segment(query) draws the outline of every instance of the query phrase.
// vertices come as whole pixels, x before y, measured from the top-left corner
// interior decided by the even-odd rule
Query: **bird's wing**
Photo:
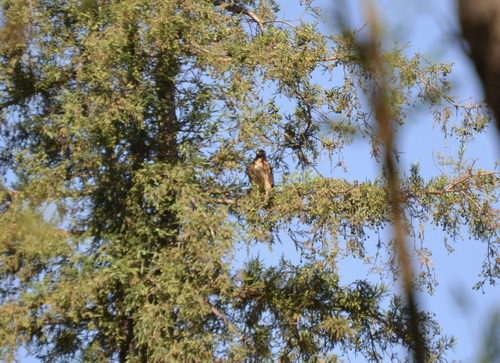
[[[249,164],[247,168],[247,173],[251,183],[258,183],[258,177],[255,168],[255,162],[253,162]]]
[[[269,163],[270,162],[264,161],[263,164],[263,174],[265,186],[266,190],[270,190],[273,186],[274,188],[274,179],[273,175],[272,168]]]

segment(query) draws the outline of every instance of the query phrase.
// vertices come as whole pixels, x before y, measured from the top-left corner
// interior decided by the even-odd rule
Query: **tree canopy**
[[[338,261],[347,256],[359,259],[381,274],[404,275],[406,254],[417,257],[412,289],[435,288],[425,235],[426,226],[439,226],[447,239],[466,235],[489,246],[478,286],[498,279],[500,258],[498,254],[498,173],[478,168],[463,155],[468,143],[487,126],[491,116],[483,104],[460,103],[452,95],[448,77],[452,64],[432,64],[419,54],[408,56],[405,46],[382,49],[374,26],[371,39],[359,40],[360,30],[345,27],[341,33],[324,33],[318,28],[319,15],[309,0],[301,3],[305,13],[298,19],[283,20],[278,1],[158,0],[1,0],[3,21],[0,37],[1,169],[6,176],[0,186],[0,359],[13,361],[20,346],[43,361],[193,362],[198,361],[339,361],[355,354],[369,361],[410,360],[442,362],[454,339],[442,334],[434,317],[383,285],[364,278],[346,286],[340,282]],[[430,111],[444,138],[457,137],[463,150],[456,157],[439,160],[451,170],[425,181],[416,162],[410,170],[397,170],[398,147],[389,136],[411,122],[410,111],[421,105]],[[371,157],[381,164],[380,177],[360,183],[319,172],[317,167],[328,159],[332,168],[346,166],[343,157],[357,137],[371,144]],[[250,187],[245,171],[258,149],[265,148],[275,173],[275,186],[265,198]],[[239,251],[282,243],[300,252],[300,263],[284,256],[277,265],[268,265],[256,255],[241,263]],[[407,238],[421,242],[405,252],[398,238],[381,232],[396,224]]]

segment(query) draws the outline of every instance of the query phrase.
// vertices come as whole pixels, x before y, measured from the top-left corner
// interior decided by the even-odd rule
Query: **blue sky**
[[[439,282],[436,293],[431,296],[424,294],[420,295],[421,308],[435,313],[444,334],[453,335],[459,340],[454,352],[449,352],[448,359],[472,363],[478,361],[482,340],[492,313],[497,307],[500,297],[500,288],[487,285],[484,291],[473,291],[472,287],[479,281],[479,274],[486,249],[480,242],[470,240],[458,241],[452,254],[448,255],[444,247],[442,234],[431,230],[427,235],[427,245],[432,248],[436,277]],[[472,65],[464,53],[459,40],[455,0],[380,0],[377,5],[381,11],[377,17],[385,26],[385,33],[389,40],[412,44],[407,53],[422,52],[429,60],[437,62],[455,62],[451,80],[460,99],[482,99],[481,89]],[[410,123],[398,135],[398,143],[405,152],[402,156],[400,168],[408,170],[410,163],[419,160],[423,177],[428,178],[439,173],[432,157],[433,152],[439,150],[448,154],[457,153],[452,142],[444,146],[441,133],[437,130],[431,130],[432,119],[422,108],[409,116]],[[369,158],[368,146],[362,140],[355,142],[354,148],[357,152],[345,152],[347,173],[338,172],[336,177],[362,181],[373,178],[380,172],[379,165]],[[476,165],[492,170],[499,153],[497,131],[491,126],[486,133],[479,136],[476,143],[469,148],[469,157],[477,160]],[[360,26],[365,22],[359,7],[361,0],[322,0],[314,3],[321,9],[321,13],[326,19],[335,6],[342,6],[352,18],[350,24]],[[364,277],[359,274],[360,266],[352,261],[341,264],[340,272],[346,281]],[[284,18],[293,18],[300,14],[302,8],[297,0],[282,0]],[[279,256],[287,247],[276,246],[274,257]],[[34,358],[20,358],[23,363],[38,362]],[[350,356],[352,362],[364,362]],[[360,161],[360,154],[365,158]]]

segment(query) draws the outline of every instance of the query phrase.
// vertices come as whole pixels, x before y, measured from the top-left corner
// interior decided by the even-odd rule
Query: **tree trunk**
[[[171,167],[176,166],[179,160],[177,137],[179,130],[179,126],[176,114],[175,87],[175,77],[178,73],[178,65],[175,58],[170,58],[166,55],[162,54],[158,58],[157,68],[155,74],[156,80],[158,107],[157,159],[157,161]],[[160,218],[162,228],[169,230],[168,236],[161,241],[161,246],[174,246],[177,242],[177,236],[179,228],[176,216],[165,206]],[[176,191],[173,191],[170,196],[171,201],[175,200]]]

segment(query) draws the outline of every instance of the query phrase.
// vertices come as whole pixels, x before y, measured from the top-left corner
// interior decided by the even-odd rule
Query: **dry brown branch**
[[[265,29],[263,23],[257,15],[253,12],[238,5],[234,3],[229,3],[223,2],[219,0],[215,0],[213,5],[219,6],[222,8],[232,12],[236,14],[243,14],[249,16],[258,26],[261,32],[264,33]]]
[[[152,277],[148,276],[145,278],[152,283],[159,289],[161,289],[161,286],[157,283],[156,282]]]
[[[265,31],[265,29],[262,22],[256,15],[256,14],[249,10],[245,10],[244,13],[253,19],[258,25],[261,32],[264,33]]]
[[[463,192],[464,188],[456,188],[458,185],[467,181],[475,176],[474,174],[469,174],[465,176],[460,176],[454,181],[445,189],[444,190],[432,191],[425,192],[425,194],[430,195],[439,195],[451,193],[458,193]],[[499,175],[500,173],[500,172],[487,172],[480,175],[484,176]],[[470,188],[466,188],[465,189],[469,189]]]
[[[237,329],[236,328],[222,312],[221,312],[212,304],[206,299],[206,303],[210,306],[210,311],[222,320],[225,326],[238,337],[240,341],[245,341],[245,337],[243,335],[239,334]]]

